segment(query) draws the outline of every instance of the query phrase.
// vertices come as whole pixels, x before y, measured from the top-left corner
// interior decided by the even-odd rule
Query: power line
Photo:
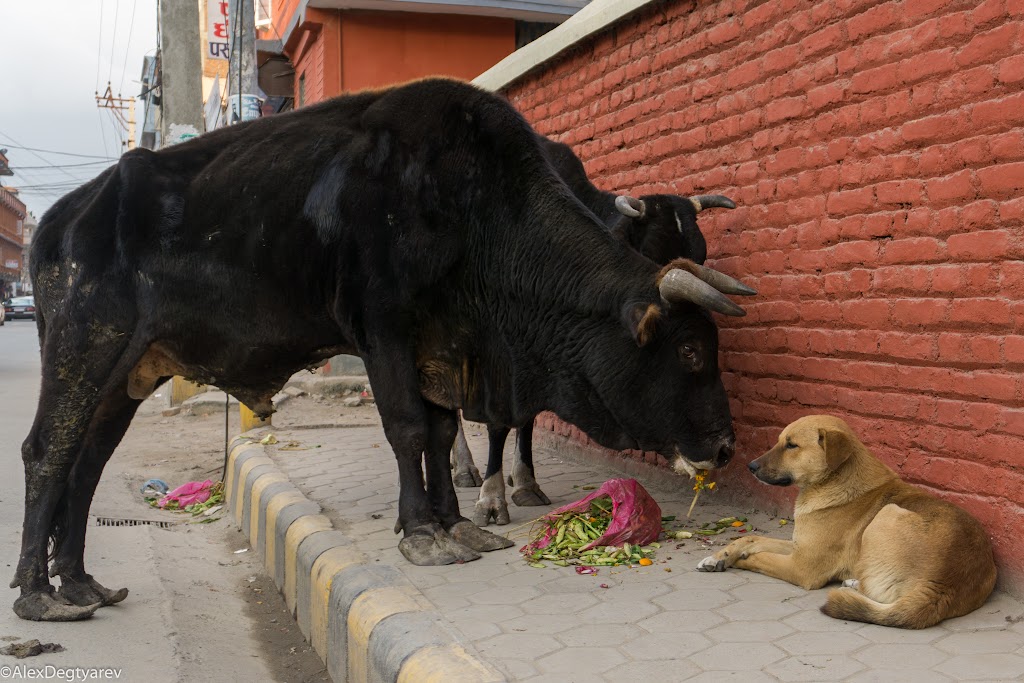
[[[119,87],[119,96],[123,89],[123,85],[127,68],[127,64],[129,56],[131,40],[133,31],[135,13],[138,0],[134,0],[133,4],[129,30],[128,35],[128,42],[126,47],[124,65],[123,65],[121,81]]]
[[[79,167],[100,165],[101,164],[106,165],[115,160],[104,160],[100,161],[96,161],[74,164],[39,166],[11,166],[12,170],[18,171],[38,169],[47,169],[54,168],[58,169],[65,168],[74,168]]]
[[[0,146],[7,147],[14,149],[20,149],[25,151],[38,152],[83,158],[100,159],[108,161],[116,161],[116,157],[70,153],[52,150],[48,150],[39,148],[31,148],[0,141]]]
[[[43,162],[50,167],[57,168],[70,177],[74,179],[72,175],[66,171],[51,163],[46,159],[34,151],[30,150],[26,147],[21,147]],[[20,145],[17,140],[10,135],[1,131],[0,130],[0,135],[11,140],[16,144]]]
[[[109,65],[108,76],[108,85],[112,79],[112,70],[115,57],[115,52],[117,32],[119,5],[120,0],[116,0],[115,5],[115,11],[110,57],[108,64]]]

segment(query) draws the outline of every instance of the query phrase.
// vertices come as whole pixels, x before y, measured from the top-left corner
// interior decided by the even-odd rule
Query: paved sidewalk
[[[580,576],[570,568],[531,569],[517,551],[525,541],[523,524],[586,493],[581,486],[598,484],[622,473],[568,458],[557,437],[539,435],[535,458],[538,482],[554,503],[550,507],[520,508],[510,503],[511,525],[490,530],[512,534],[517,546],[466,564],[441,567],[413,567],[400,556],[393,527],[397,514],[397,468],[380,426],[369,427],[274,430],[279,443],[266,449],[271,459],[308,498],[319,504],[336,529],[377,566],[400,571],[466,645],[469,654],[484,661],[510,680],[561,683],[577,681],[803,681],[1010,681],[1024,678],[1024,603],[997,592],[980,611],[924,631],[908,631],[834,620],[819,613],[825,591],[808,592],[778,580],[739,570],[707,575],[694,570],[697,561],[736,536],[730,532],[711,538],[713,546],[696,539],[664,543],[653,566],[642,568],[603,568],[596,576]],[[705,494],[694,512],[694,526],[726,516],[746,515],[759,533],[787,537],[793,529],[760,512],[724,506]],[[693,493],[684,479],[674,489],[668,475],[642,481],[667,514],[683,521]],[[487,447],[483,430],[467,424],[467,436],[481,470]],[[463,513],[470,517],[479,488],[459,490]]]

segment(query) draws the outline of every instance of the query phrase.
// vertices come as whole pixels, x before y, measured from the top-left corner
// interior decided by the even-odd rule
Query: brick
[[[975,190],[973,186],[973,171],[965,170],[946,177],[928,180],[925,184],[925,191],[930,201],[945,203],[962,200],[975,196]]]
[[[1019,124],[1024,121],[1024,93],[1017,93],[1004,97],[975,104],[971,110],[970,116],[972,125],[976,131],[993,127],[999,128],[1001,132],[1010,126]]]
[[[893,332],[887,332],[879,335],[879,350],[882,354],[895,358],[923,360],[934,360],[937,356],[936,341],[932,335],[917,335]]]
[[[917,20],[922,17],[936,13],[944,7],[950,4],[952,0],[906,0],[902,8],[902,12],[904,20]]]
[[[972,363],[999,364],[1001,360],[1001,338],[974,334],[944,333],[939,335],[938,342],[939,360],[960,363]]]
[[[1019,195],[1024,189],[1024,162],[1016,162],[978,169],[977,175],[982,196],[995,197],[1007,195]]]
[[[859,213],[866,213],[874,207],[874,193],[871,187],[854,190],[836,192],[829,194],[826,204],[827,211],[833,215],[847,215]]]
[[[934,115],[905,123],[901,128],[901,134],[906,142],[920,142],[941,140],[947,138],[957,127],[957,120],[955,116],[949,115]]]
[[[883,263],[908,263],[937,261],[945,258],[945,248],[939,241],[929,237],[920,237],[892,241],[886,245],[881,259]]]
[[[960,261],[975,260],[993,260],[1004,258],[1009,254],[1011,246],[1011,232],[1004,230],[992,230],[988,231],[951,235],[947,240],[948,253],[951,259]]]
[[[1001,325],[1009,323],[1011,319],[1009,305],[1007,301],[1000,299],[959,299],[953,301],[950,308],[950,321],[955,322],[972,323],[988,325]]]
[[[1002,60],[997,65],[997,76],[1000,82],[1008,84],[1017,83],[1024,81],[1024,55],[1015,55]]]
[[[950,305],[949,301],[945,299],[898,299],[893,304],[892,318],[899,325],[908,327],[915,326],[932,326],[943,322],[947,317]]]
[[[1014,335],[1005,337],[1004,342],[1004,352],[1005,358],[1008,363],[1024,363],[1024,336],[1018,336]]]
[[[1014,23],[1009,23],[992,30],[977,35],[956,54],[956,63],[961,67],[970,66],[982,63],[991,63],[999,57],[1013,53],[1015,40],[1018,32],[1018,26]]]
[[[842,320],[855,326],[877,329],[883,329],[889,321],[890,305],[887,300],[875,299],[859,299],[842,302],[840,306],[842,313]]]
[[[790,97],[769,102],[765,110],[765,121],[768,123],[776,123],[780,121],[796,117],[802,114],[806,105],[806,100],[801,97]]]

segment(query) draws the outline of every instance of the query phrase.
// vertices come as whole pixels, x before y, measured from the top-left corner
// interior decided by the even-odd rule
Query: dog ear
[[[854,444],[849,434],[842,430],[834,429],[819,428],[818,432],[820,445],[825,453],[826,462],[830,470],[836,470],[851,457],[854,450]]]

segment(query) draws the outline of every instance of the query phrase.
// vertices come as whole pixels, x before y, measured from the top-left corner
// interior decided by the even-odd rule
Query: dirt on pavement
[[[185,680],[226,680],[272,678],[287,683],[300,683],[329,680],[324,664],[304,639],[275,586],[251,551],[234,553],[250,547],[248,541],[225,516],[212,523],[198,523],[188,514],[156,510],[145,501],[139,489],[147,479],[161,479],[172,488],[189,481],[220,480],[224,459],[225,413],[200,416],[187,415],[163,416],[167,401],[162,391],[145,401],[106,469],[91,511],[94,516],[118,519],[173,522],[168,529],[152,527],[159,573],[173,600],[172,613]],[[374,405],[344,406],[344,397],[304,396],[285,401],[272,419],[277,426],[295,428],[331,425],[368,425],[380,422]],[[238,405],[233,403],[228,412],[227,438],[231,439],[241,431]],[[218,600],[217,596],[226,594],[235,600]]]

